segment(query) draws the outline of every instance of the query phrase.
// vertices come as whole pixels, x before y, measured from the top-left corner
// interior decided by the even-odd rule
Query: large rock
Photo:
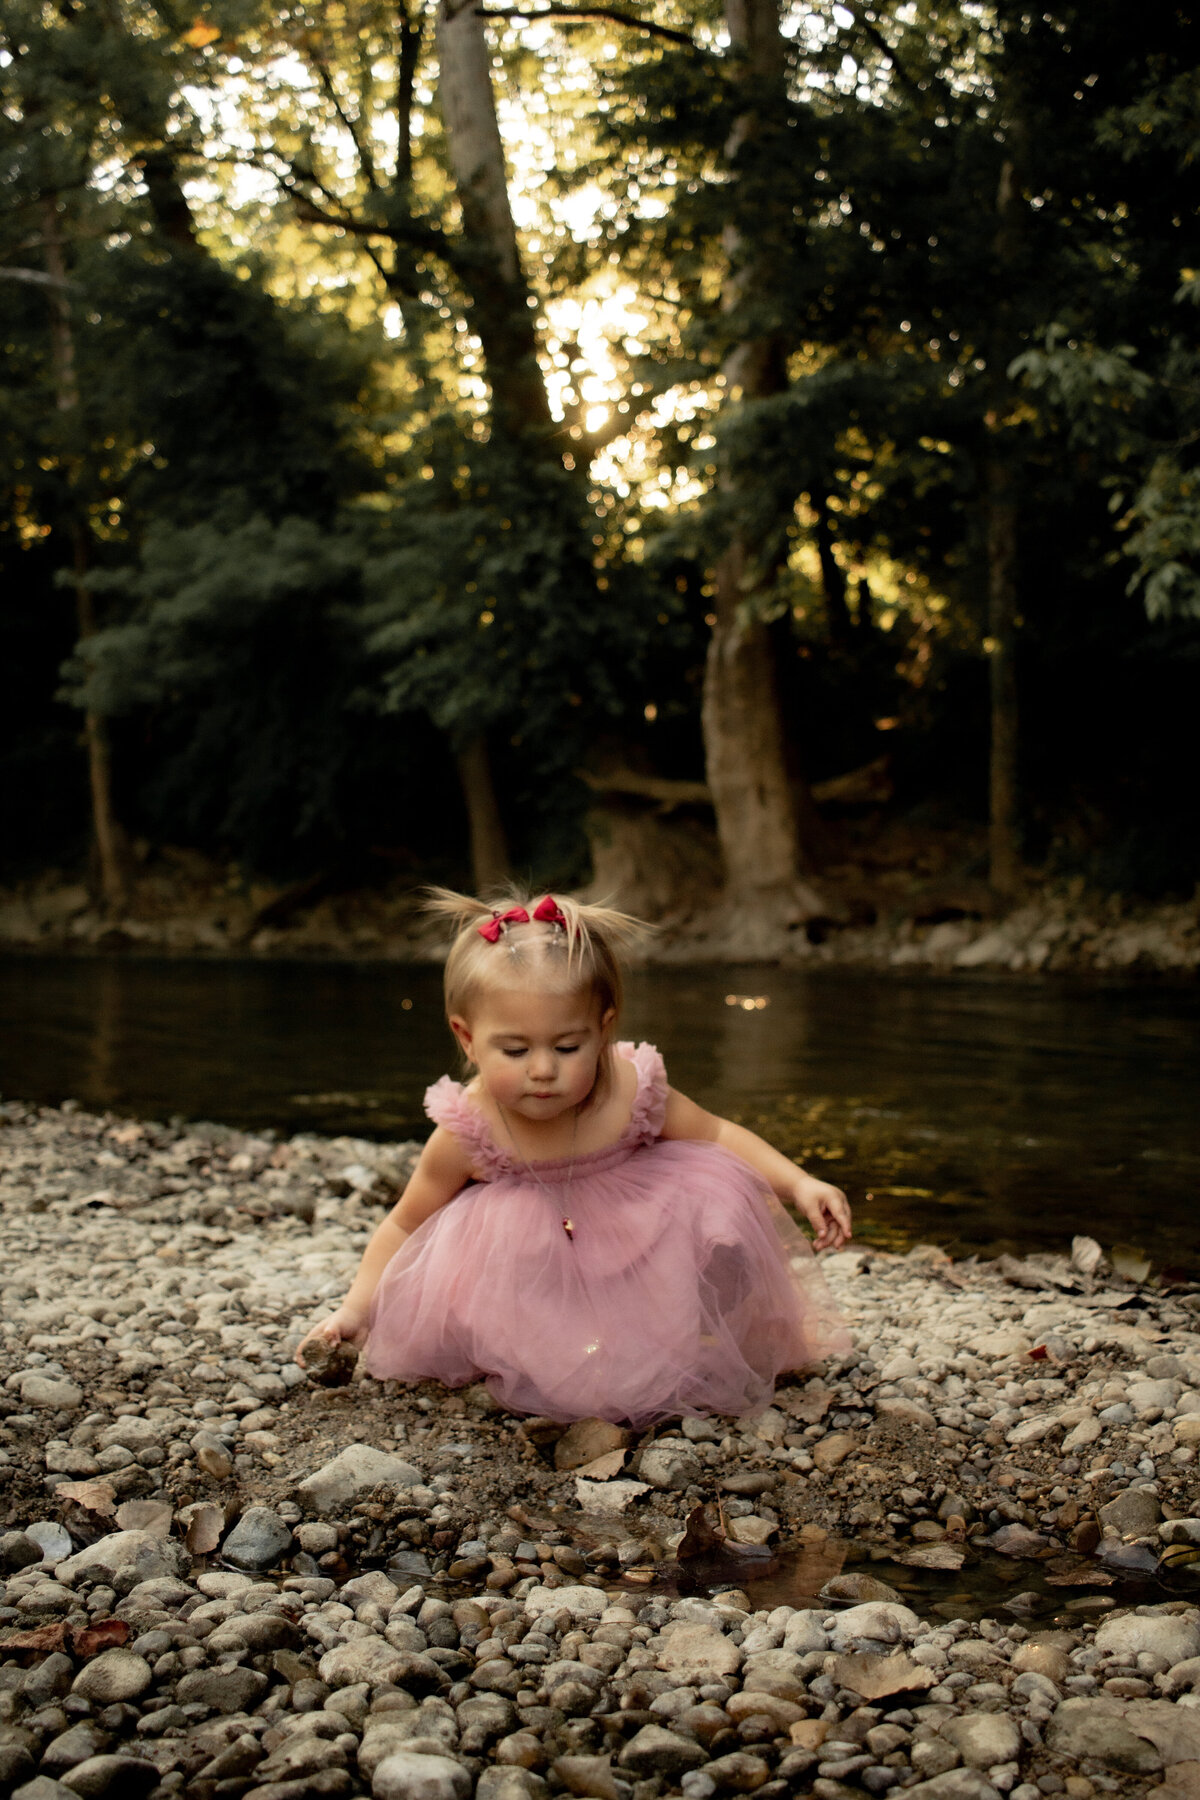
[[[964,1763],[971,1767],[985,1769],[1018,1760],[1021,1746],[1020,1732],[1013,1719],[1001,1713],[975,1713],[946,1721],[941,1728],[942,1734],[957,1750]]]
[[[319,1678],[331,1688],[341,1688],[363,1683],[372,1688],[387,1685],[400,1686],[414,1659],[410,1653],[397,1650],[380,1638],[373,1636],[355,1639],[334,1647],[323,1655],[318,1666]]]
[[[373,1800],[467,1800],[472,1788],[472,1776],[463,1765],[448,1757],[399,1750],[377,1765],[372,1780]]]
[[[1065,1701],[1058,1707],[1046,1730],[1046,1745],[1058,1754],[1074,1758],[1093,1758],[1111,1768],[1132,1774],[1150,1774],[1162,1769],[1163,1760],[1158,1750],[1129,1726],[1120,1715],[1120,1709],[1105,1700],[1074,1698]]]
[[[681,1686],[698,1686],[722,1679],[738,1670],[743,1660],[742,1650],[712,1626],[701,1623],[681,1623],[665,1628],[657,1660],[658,1669],[672,1674]]]
[[[94,1756],[77,1765],[63,1777],[63,1785],[82,1800],[135,1800],[141,1800],[160,1780],[158,1767],[131,1754],[114,1753]]]
[[[267,1677],[257,1670],[241,1667],[210,1669],[195,1669],[181,1679],[176,1690],[176,1699],[181,1706],[191,1703],[203,1704],[222,1714],[247,1712],[263,1698],[269,1685]]]
[[[1105,1653],[1116,1653],[1132,1658],[1143,1651],[1163,1658],[1169,1667],[1200,1655],[1200,1626],[1184,1618],[1172,1614],[1144,1615],[1130,1613],[1108,1618],[1096,1629],[1096,1648]]]
[[[533,1617],[565,1610],[574,1618],[599,1618],[609,1605],[609,1600],[603,1590],[582,1585],[553,1588],[538,1585],[531,1589],[524,1599],[525,1612]]]
[[[318,1513],[336,1513],[349,1507],[360,1497],[380,1485],[396,1488],[420,1485],[424,1477],[416,1467],[400,1458],[364,1444],[355,1443],[298,1484],[297,1496]]]
[[[620,1766],[638,1779],[658,1775],[674,1779],[708,1761],[708,1754],[699,1744],[657,1725],[646,1724],[623,1746],[618,1759]]]
[[[1115,1529],[1121,1537],[1132,1538],[1145,1537],[1155,1534],[1163,1514],[1157,1496],[1142,1488],[1129,1488],[1099,1509],[1098,1517],[1103,1525]]]
[[[775,1648],[754,1654],[747,1658],[742,1669],[742,1684],[745,1692],[761,1692],[789,1701],[799,1701],[805,1693],[805,1672],[802,1658],[787,1649]]]
[[[11,1800],[79,1800],[78,1794],[62,1782],[46,1775],[39,1775],[15,1790]]]
[[[944,1800],[1001,1800],[998,1790],[975,1769],[955,1768],[904,1790],[905,1800]]]
[[[247,1508],[225,1540],[222,1549],[222,1556],[236,1568],[258,1572],[270,1568],[288,1552],[292,1544],[292,1532],[276,1512],[266,1507],[255,1506]]]
[[[84,1397],[83,1390],[70,1380],[31,1371],[19,1377],[18,1390],[23,1404],[34,1408],[56,1410],[73,1410],[82,1405]]]
[[[851,1607],[837,1616],[830,1636],[834,1649],[843,1650],[860,1641],[885,1644],[914,1641],[922,1631],[921,1621],[909,1607],[892,1602],[875,1601]]]
[[[151,1685],[153,1678],[152,1669],[144,1657],[124,1648],[113,1648],[103,1652],[85,1664],[73,1683],[72,1692],[101,1707],[116,1703],[130,1703],[141,1697]]]
[[[480,1775],[475,1792],[475,1800],[543,1800],[548,1793],[547,1783],[531,1770],[517,1766],[494,1765],[484,1769]],[[621,1800],[614,1782],[610,1796],[594,1785],[587,1790],[599,1800]],[[558,1759],[600,1762],[606,1760],[601,1758],[587,1759]]]
[[[664,1438],[655,1441],[644,1449],[637,1459],[636,1476],[659,1491],[680,1491],[699,1479],[701,1466],[691,1444],[684,1438]]]
[[[0,1577],[14,1574],[41,1561],[43,1557],[42,1546],[21,1531],[12,1530],[0,1534]]]
[[[182,1575],[189,1562],[183,1544],[143,1530],[129,1530],[109,1534],[60,1563],[56,1572],[61,1579],[73,1584],[84,1576],[95,1582],[104,1581],[123,1594],[145,1580]]]

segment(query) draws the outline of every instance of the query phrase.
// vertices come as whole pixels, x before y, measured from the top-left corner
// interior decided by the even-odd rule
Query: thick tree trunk
[[[998,456],[990,460],[985,471],[988,575],[988,633],[991,731],[989,782],[989,819],[990,883],[999,896],[1010,897],[1019,883],[1020,855],[1018,765],[1018,699],[1016,669],[1017,608],[1016,565],[1018,515],[1010,466]]]
[[[472,881],[475,894],[483,894],[503,884],[511,871],[505,831],[498,807],[487,744],[482,735],[468,741],[457,753],[457,764],[469,825]]]
[[[96,850],[102,903],[106,912],[117,916],[125,910],[128,901],[123,836],[113,801],[110,747],[105,717],[88,707],[84,715],[84,738],[87,756],[93,835]],[[45,264],[50,278],[51,336],[57,410],[74,421],[78,420],[79,398],[67,272],[54,197],[49,197],[42,203],[41,214]],[[94,604],[88,581],[89,547],[87,524],[81,509],[77,455],[68,453],[68,478],[77,630],[81,647],[96,631]]]
[[[439,0],[436,35],[440,71],[439,94],[450,161],[462,216],[462,233],[468,259],[460,272],[470,295],[468,322],[481,341],[492,398],[493,427],[504,439],[546,446],[556,432],[539,363],[533,299],[522,269],[509,199],[504,152],[497,119],[485,22],[472,0]]]
[[[750,545],[738,534],[715,569],[712,631],[706,663],[702,715],[708,781],[712,793],[730,900],[749,904],[762,916],[797,907],[797,875],[802,859],[797,809],[788,769],[769,627],[755,612],[755,597],[772,583],[776,570],[756,559]],[[748,104],[731,133],[727,153],[732,163],[761,126],[756,97],[765,89],[781,95],[786,61],[776,0],[727,0],[726,16],[734,53],[740,57]],[[730,400],[762,398],[783,390],[787,382],[786,349],[776,336],[763,336],[738,343],[725,361],[726,390]],[[723,239],[731,266],[722,305],[730,312],[767,282],[768,271],[747,249],[736,217],[728,224]],[[736,206],[736,178],[731,190]]]
[[[1012,454],[1004,444],[1005,418],[1011,399],[1005,373],[1013,349],[1010,305],[1006,297],[999,306],[994,340],[989,357],[992,400],[986,424],[991,441],[985,454],[982,477],[987,564],[990,713],[989,823],[989,874],[991,886],[1003,899],[1014,895],[1020,880],[1019,721],[1016,663],[1019,616],[1017,585],[1018,507]],[[993,245],[1001,294],[1008,296],[1021,251],[1021,204],[1014,163],[1006,158],[1001,167],[996,204],[996,228]],[[1018,125],[1013,137],[1022,136]]]

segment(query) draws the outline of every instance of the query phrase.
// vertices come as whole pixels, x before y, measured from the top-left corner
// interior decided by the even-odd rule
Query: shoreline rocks
[[[166,1128],[79,1112],[6,1106],[0,1133],[0,1798],[298,1800],[321,1795],[547,1800],[561,1793],[615,1800],[809,1792],[824,1800],[902,1792],[930,1800],[1155,1793],[1156,1800],[1191,1800],[1200,1768],[1200,1607],[1155,1580],[1164,1553],[1184,1583],[1200,1542],[1194,1423],[1200,1419],[1200,1295],[1119,1278],[1080,1245],[1073,1255],[956,1264],[929,1246],[902,1256],[854,1247],[823,1262],[855,1332],[855,1350],[817,1373],[788,1379],[757,1418],[679,1420],[642,1434],[505,1415],[482,1387],[310,1384],[290,1359],[307,1324],[341,1296],[384,1195],[403,1177],[404,1149],[303,1137],[284,1144],[215,1127]],[[678,1565],[672,1554],[702,1501],[717,1525],[706,1560]]]

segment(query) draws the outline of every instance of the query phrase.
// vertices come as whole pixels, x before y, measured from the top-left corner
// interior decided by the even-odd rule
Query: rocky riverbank
[[[372,1223],[406,1174],[412,1147],[171,1127],[8,1104],[0,1136],[0,1796],[271,1800],[365,1794],[393,1800],[537,1800],[560,1793],[616,1800],[807,1792],[833,1800],[903,1791],[924,1800],[1142,1793],[1180,1800],[1200,1794],[1200,1609],[1153,1573],[1165,1549],[1183,1583],[1199,1536],[1200,1295],[1116,1277],[1085,1240],[1074,1256],[956,1265],[928,1246],[901,1257],[855,1247],[825,1262],[857,1336],[854,1352],[815,1375],[788,1381],[758,1419],[674,1422],[637,1438],[594,1420],[569,1429],[503,1414],[481,1387],[312,1386],[291,1359],[301,1333],[343,1291]],[[695,1508],[719,1497],[724,1514],[704,1540]]]
[[[629,903],[655,921],[656,930],[644,953],[650,962],[689,964],[755,960],[802,966],[927,969],[933,972],[981,971],[1022,975],[1077,973],[1116,976],[1192,975],[1200,966],[1200,902],[1150,903],[1085,890],[1080,883],[1033,883],[1024,900],[1000,911],[982,881],[926,878],[920,868],[871,875],[853,867],[821,878],[821,893],[828,906],[813,917],[811,897],[798,905],[794,919],[774,925],[744,915],[703,904],[651,906],[635,893]],[[136,880],[128,915],[114,919],[95,907],[82,884],[47,878],[0,891],[0,948],[19,953],[336,958],[435,963],[445,952],[444,932],[423,916],[412,883],[329,894],[309,884],[292,891],[246,886],[214,867],[205,875],[186,867],[153,870]]]

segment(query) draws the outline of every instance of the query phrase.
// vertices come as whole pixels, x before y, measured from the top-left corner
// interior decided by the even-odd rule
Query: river
[[[635,970],[622,1032],[658,1042],[675,1085],[705,1105],[751,1125],[849,1191],[862,1239],[893,1247],[933,1240],[956,1252],[1064,1248],[1075,1231],[1141,1247],[1161,1266],[1200,1271],[1195,1209],[1200,1181],[1200,990],[1184,987],[1014,982],[748,967]],[[422,1089],[455,1062],[442,1014],[439,970],[391,964],[8,958],[0,961],[0,1091],[5,1098],[81,1104],[141,1116],[203,1118],[248,1128],[401,1137],[423,1135]]]

